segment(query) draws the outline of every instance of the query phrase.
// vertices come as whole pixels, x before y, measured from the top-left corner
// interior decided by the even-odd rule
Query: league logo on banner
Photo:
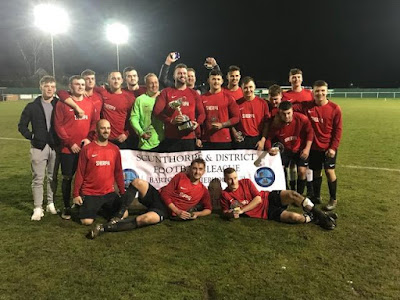
[[[122,165],[125,175],[125,181],[129,184],[129,179],[138,177],[147,181],[157,189],[167,185],[174,175],[185,170],[190,165],[191,161],[197,158],[203,158],[206,162],[206,172],[201,180],[204,185],[208,186],[212,179],[217,178],[221,179],[222,187],[226,187],[223,176],[223,170],[229,167],[233,168],[237,171],[239,179],[246,178],[251,179],[260,190],[282,190],[286,188],[281,159],[279,152],[276,156],[271,156],[266,152],[261,152],[254,150],[230,150],[226,151],[216,150],[195,151],[168,153],[157,153],[132,150],[121,150]]]

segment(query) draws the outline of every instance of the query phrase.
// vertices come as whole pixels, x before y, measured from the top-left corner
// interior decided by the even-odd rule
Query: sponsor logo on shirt
[[[182,106],[188,106],[191,104],[187,101],[182,101]]]
[[[110,161],[96,161],[96,166],[110,166]]]
[[[319,123],[323,124],[324,122],[323,118],[320,118],[311,116],[311,120],[315,123]]]
[[[245,119],[254,119],[255,117],[255,115],[253,114],[242,114],[242,118]]]
[[[295,136],[290,136],[286,138],[285,137],[284,142],[285,142],[294,141],[292,140],[297,140],[297,137]]]
[[[116,107],[107,103],[104,103],[104,108],[110,110],[116,110]]]
[[[217,110],[218,110],[218,106],[206,106],[206,110],[212,111]]]
[[[181,193],[180,191],[179,196],[186,199],[190,201],[192,198],[192,197],[182,192]]]
[[[88,115],[84,115],[81,117],[77,117],[79,116],[74,115],[75,120],[88,120]]]

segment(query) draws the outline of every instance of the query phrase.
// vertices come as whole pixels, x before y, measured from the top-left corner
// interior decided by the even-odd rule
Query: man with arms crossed
[[[334,229],[336,225],[336,214],[328,214],[323,212],[314,205],[311,200],[302,196],[295,191],[287,190],[269,192],[265,191],[259,192],[253,183],[248,179],[243,179],[239,180],[235,169],[231,168],[224,169],[224,180],[228,186],[222,193],[221,198],[221,207],[226,218],[238,218],[242,215],[254,218],[268,219],[288,223],[309,223],[314,217],[322,228],[330,230]],[[291,204],[304,208],[305,214],[301,214],[285,210]]]
[[[308,159],[313,139],[313,131],[310,122],[307,117],[300,113],[293,113],[292,103],[288,101],[284,101],[279,104],[279,111],[270,124],[265,147],[270,155],[276,155],[279,151],[277,147],[271,147],[271,141],[276,140],[284,146],[284,150],[281,155],[282,159],[283,168],[287,167],[292,160],[298,169],[297,191],[300,195],[304,193],[306,182],[306,172],[308,164]]]
[[[105,232],[126,231],[161,222],[168,217],[173,219],[182,221],[191,220],[211,214],[212,209],[209,194],[206,188],[200,181],[205,172],[205,161],[199,158],[192,161],[190,167],[187,172],[181,172],[175,175],[169,183],[158,191],[151,185],[147,181],[137,178],[132,181],[126,193],[130,197],[125,197],[121,209],[114,219],[109,223],[97,225],[93,230],[89,232],[88,237],[92,239]],[[139,192],[139,202],[148,208],[148,212],[137,217],[120,220],[124,213],[132,202],[136,192]]]
[[[117,184],[120,194],[124,194],[125,191],[120,152],[117,146],[107,141],[111,131],[111,127],[109,121],[102,119],[97,122],[96,129],[97,139],[83,148],[80,154],[75,179],[73,195],[73,203],[80,206],[79,213],[79,217],[83,225],[91,225],[102,207],[107,218],[111,218],[118,210],[121,204],[114,188],[114,183]]]
[[[56,192],[57,184],[58,161],[56,149],[59,145],[59,141],[54,129],[53,123],[54,109],[58,99],[54,97],[56,89],[56,83],[54,77],[50,76],[43,76],[40,81],[40,89],[42,94],[26,106],[21,115],[18,127],[19,132],[27,139],[31,141],[31,147],[30,152],[32,175],[32,191],[34,203],[34,211],[31,220],[39,221],[44,216],[43,207],[43,186],[45,177],[47,172],[47,202],[46,211],[52,214],[58,214],[54,205],[54,193]],[[30,123],[32,130],[28,129]]]
[[[340,107],[336,104],[327,99],[328,85],[324,80],[319,80],[314,83],[313,87],[314,101],[303,102],[295,105],[293,110],[301,112],[307,116],[311,123],[314,131],[314,140],[310,151],[309,166],[313,171],[314,176],[313,181],[314,196],[312,199],[314,203],[321,203],[321,187],[322,179],[321,174],[322,166],[325,170],[325,173],[327,177],[330,199],[326,207],[327,210],[333,210],[337,204],[336,194],[337,190],[337,180],[335,170],[337,152],[342,134],[342,116]]]
[[[62,214],[62,218],[68,220],[71,218],[71,206],[70,204],[72,179],[75,173],[78,161],[79,153],[82,147],[88,144],[93,137],[96,123],[95,116],[95,109],[92,102],[84,96],[85,88],[85,80],[79,75],[71,76],[69,87],[72,99],[79,103],[79,107],[86,113],[81,117],[76,116],[73,109],[64,103],[58,102],[56,106],[55,117],[55,130],[61,140],[61,166],[63,178],[62,185],[62,192],[64,204],[64,209]]]

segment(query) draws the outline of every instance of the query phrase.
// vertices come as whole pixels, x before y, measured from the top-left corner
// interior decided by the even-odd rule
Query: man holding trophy
[[[190,151],[195,150],[195,145],[196,135],[200,137],[200,130],[198,126],[204,122],[205,116],[204,108],[199,94],[194,90],[187,87],[187,66],[183,64],[178,64],[175,68],[174,74],[175,86],[171,87],[165,88],[157,98],[153,112],[154,116],[164,122],[165,128],[165,139],[160,145],[160,152],[167,152]]]

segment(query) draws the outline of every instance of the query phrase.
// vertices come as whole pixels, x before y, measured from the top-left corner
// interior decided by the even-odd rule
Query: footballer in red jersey
[[[76,170],[78,160],[78,156],[82,146],[90,143],[90,139],[93,138],[96,120],[95,119],[95,109],[91,101],[84,97],[85,87],[85,80],[79,75],[71,76],[69,87],[73,101],[78,102],[81,108],[85,111],[84,115],[80,117],[76,116],[74,110],[69,106],[61,102],[57,103],[54,119],[55,130],[61,141],[61,166],[63,178],[62,185],[62,190],[64,206],[62,217],[67,220],[71,218],[70,206],[71,188],[72,179]]]
[[[328,181],[328,186],[330,195],[330,199],[326,207],[327,211],[335,208],[337,204],[336,194],[337,186],[337,180],[335,172],[335,168],[337,153],[342,134],[342,116],[340,107],[336,104],[327,99],[328,85],[325,81],[319,80],[314,83],[313,87],[314,101],[301,103],[294,106],[294,110],[301,112],[309,118],[314,131],[314,138],[310,153],[309,166],[314,172],[313,184],[314,192],[314,200],[316,203],[320,202],[320,195],[322,178],[321,173],[322,168],[324,168]]]
[[[90,232],[88,236],[92,239],[105,232],[112,232],[129,230],[161,222],[168,217],[174,220],[191,220],[211,214],[212,208],[210,198],[208,191],[200,181],[201,178],[205,172],[205,161],[199,158],[192,161],[190,167],[187,172],[182,172],[175,175],[169,183],[158,191],[151,185],[147,181],[137,178],[132,181],[127,189],[126,194],[131,194],[133,197],[125,197],[121,210],[115,218],[109,223],[99,225]],[[136,192],[139,192],[139,202],[148,207],[148,212],[138,216],[136,218],[120,219],[123,213],[129,206]]]
[[[121,161],[121,155],[118,147],[112,143],[107,142],[111,131],[111,127],[109,121],[102,119],[97,122],[96,131],[98,139],[83,148],[79,156],[78,165],[75,179],[73,195],[74,204],[81,206],[79,210],[79,217],[83,225],[91,225],[102,207],[106,217],[110,218],[120,209],[120,201],[113,184],[116,183],[120,194],[125,194],[125,189]]]
[[[226,92],[232,96],[235,100],[239,100],[240,99],[244,96],[242,88],[240,86],[240,78],[241,80],[240,68],[237,66],[233,65],[229,67],[227,75],[228,84],[226,88],[224,88],[225,92]]]
[[[296,166],[297,165],[298,176],[297,181],[297,191],[299,194],[303,194],[306,183],[306,172],[308,164],[308,159],[313,139],[313,131],[310,122],[307,117],[300,113],[293,113],[292,103],[288,101],[282,101],[279,106],[279,113],[274,118],[269,127],[265,148],[269,151],[270,155],[276,155],[279,150],[275,147],[271,148],[272,141],[275,140],[283,145],[284,149],[281,154],[283,167],[287,168],[292,160]]]
[[[239,105],[240,119],[238,124],[232,128],[234,139],[234,148],[239,149],[256,149],[263,150],[264,146],[266,133],[265,132],[265,124],[269,121],[270,115],[268,105],[266,101],[258,97],[254,94],[255,88],[255,81],[250,77],[245,77],[243,81],[242,86],[244,93],[244,97],[238,100],[237,103]]]
[[[208,81],[210,86],[210,91],[201,96],[203,104],[205,110],[206,118],[202,126],[202,133],[201,138],[196,141],[197,146],[206,150],[214,149],[215,150],[232,149],[231,137],[229,128],[235,125],[239,122],[239,108],[234,98],[229,95],[223,90],[221,86],[223,82],[223,75],[220,71],[214,70],[210,72]]]
[[[133,94],[136,98],[140,96],[141,95],[146,93],[146,86],[141,86],[138,84],[139,80],[139,77],[137,72],[135,68],[131,67],[127,67],[123,70],[123,74],[127,87],[122,89],[128,92]]]
[[[269,192],[265,191],[259,192],[253,183],[248,179],[243,179],[239,180],[235,169],[231,168],[224,169],[224,180],[227,184],[227,188],[222,192],[220,201],[223,213],[226,218],[238,218],[242,215],[253,218],[268,219],[288,223],[309,223],[313,217],[318,221],[319,225],[325,229],[334,229],[336,225],[335,219],[330,215],[323,212],[314,205],[311,200],[302,196],[294,191],[286,190]],[[305,212],[304,214],[288,211],[285,209],[291,204],[302,207]]]
[[[200,129],[198,126],[202,124],[205,118],[204,108],[199,94],[195,91],[187,87],[187,66],[183,64],[178,64],[175,68],[174,75],[175,83],[175,87],[169,87],[164,89],[157,98],[153,111],[153,115],[164,123],[165,127],[165,139],[160,145],[160,151],[168,152],[187,151],[195,150],[195,140],[196,136],[200,136]]]
[[[289,101],[293,103],[297,103],[305,101],[313,101],[313,96],[312,91],[309,90],[302,87],[303,79],[302,71],[301,70],[296,68],[297,69],[291,69],[289,73],[289,81],[291,85],[291,89],[285,92],[283,92],[283,96],[282,100],[285,101]]]

